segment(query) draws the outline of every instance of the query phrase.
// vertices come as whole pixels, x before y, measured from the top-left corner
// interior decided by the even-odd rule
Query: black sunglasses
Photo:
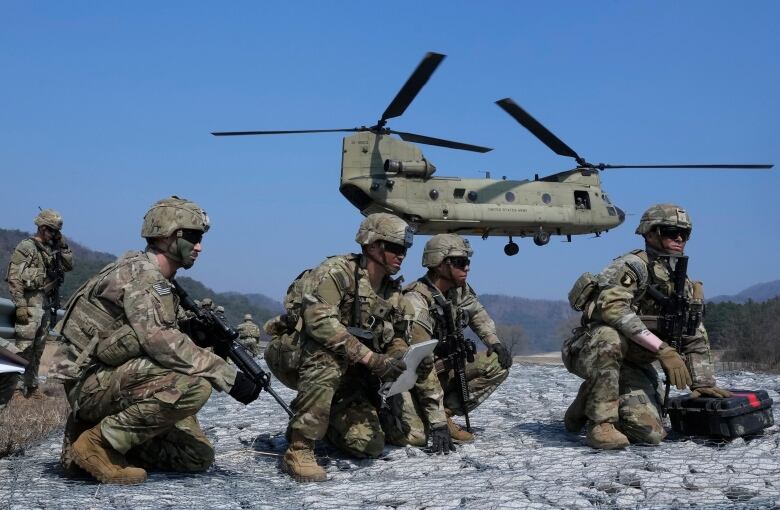
[[[659,233],[662,237],[670,239],[677,239],[679,235],[683,241],[687,241],[690,236],[690,230],[677,227],[659,227]]]
[[[384,246],[384,250],[393,254],[397,256],[405,256],[407,252],[407,247],[402,245],[385,241],[383,244]]]
[[[194,245],[200,243],[203,237],[203,232],[198,230],[190,229],[182,229],[180,232],[180,237]]]
[[[470,266],[470,259],[467,257],[450,257],[448,259],[450,265],[459,269],[464,269]]]

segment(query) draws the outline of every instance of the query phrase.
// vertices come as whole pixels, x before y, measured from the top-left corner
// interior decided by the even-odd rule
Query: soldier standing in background
[[[43,398],[43,394],[38,388],[38,375],[40,359],[43,353],[50,324],[59,306],[59,289],[63,281],[65,272],[73,269],[73,254],[61,234],[63,219],[59,213],[51,209],[46,209],[39,212],[34,221],[37,228],[35,235],[20,242],[11,256],[6,278],[12,300],[16,306],[15,317],[15,342],[23,357],[29,362],[24,373],[21,390],[25,397]]]
[[[693,314],[695,323],[686,325],[679,352],[667,343],[668,337],[658,317],[663,313],[661,304],[651,295],[650,286],[666,297],[674,292],[673,273],[692,231],[692,222],[684,209],[671,203],[651,206],[643,215],[635,233],[644,237],[646,249],[633,251],[616,259],[596,277],[586,273],[578,279],[569,295],[570,305],[583,312],[581,326],[563,343],[562,356],[567,369],[584,379],[577,396],[566,412],[564,419],[567,430],[577,433],[587,424],[587,442],[592,448],[616,449],[628,446],[630,442],[657,444],[665,438],[661,409],[663,404],[657,373],[651,362],[659,361],[669,381],[680,389],[691,387],[693,397],[728,397],[731,393],[716,386],[707,333],[701,321],[701,313]],[[701,311],[703,296],[702,283],[685,278],[685,299]]]
[[[57,325],[62,341],[52,366],[52,375],[64,381],[66,394],[72,409],[66,429],[62,458],[63,466],[69,471],[73,462],[103,483],[129,484],[144,482],[147,469],[182,472],[203,472],[214,461],[214,450],[197,421],[196,414],[209,398],[213,388],[226,392],[245,405],[257,399],[260,388],[248,377],[208,350],[200,347],[185,332],[188,325],[180,322],[182,315],[173,279],[178,268],[191,268],[202,250],[201,239],[210,226],[207,215],[196,203],[173,196],[156,202],[145,215],[141,231],[148,244],[143,252],[130,252],[104,268],[75,292],[68,303],[63,320]]]
[[[259,356],[262,352],[260,345],[260,329],[258,325],[252,321],[252,314],[244,314],[244,321],[236,327],[239,334],[239,342],[255,357]]]
[[[411,343],[420,342],[434,338],[442,340],[447,336],[444,302],[450,302],[455,315],[452,319],[458,328],[470,327],[487,347],[487,353],[477,353],[473,362],[466,365],[466,375],[469,397],[464,407],[461,401],[460,387],[451,366],[447,366],[441,356],[441,342],[427,366],[430,371],[434,366],[440,388],[444,393],[444,403],[448,427],[453,439],[464,442],[473,440],[473,435],[453,422],[450,416],[470,413],[492,393],[507,377],[512,361],[511,354],[499,340],[494,323],[472,289],[466,282],[473,250],[467,240],[455,234],[439,234],[432,237],[425,246],[421,264],[428,269],[427,274],[404,289],[404,295],[410,306],[412,321],[410,327]],[[393,418],[386,421],[386,430],[394,444],[418,444],[429,425],[423,420],[418,411],[422,406],[419,398],[414,390],[395,397],[390,401],[390,414]]]

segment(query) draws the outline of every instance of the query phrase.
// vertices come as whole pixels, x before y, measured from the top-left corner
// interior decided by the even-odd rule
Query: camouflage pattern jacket
[[[411,336],[413,342],[442,337],[445,328],[444,321],[444,311],[436,303],[429,283],[424,281],[429,277],[425,276],[404,288],[404,294],[413,308],[411,330]],[[494,321],[490,317],[484,307],[478,300],[475,291],[468,284],[464,287],[451,288],[443,297],[453,304],[453,311],[458,316],[463,327],[469,326],[486,346],[499,342]]]
[[[260,329],[257,324],[250,320],[246,320],[239,324],[236,328],[239,334],[239,338],[250,338],[259,339],[260,335]]]
[[[171,282],[162,275],[155,255],[151,251],[128,253],[103,269],[76,291],[67,304],[65,315],[56,328],[63,338],[53,361],[52,376],[65,381],[79,381],[88,369],[96,364],[104,366],[118,366],[131,359],[147,356],[161,366],[188,375],[205,378],[218,390],[229,391],[235,382],[236,370],[215,354],[196,345],[180,328],[179,320],[184,317]]]
[[[598,286],[598,293],[594,300],[586,307],[583,316],[583,325],[590,327],[606,324],[614,328],[628,339],[646,328],[658,334],[655,328],[656,317],[661,313],[661,306],[646,292],[649,285],[655,285],[664,295],[669,296],[673,293],[672,271],[667,257],[648,246],[645,250],[636,250],[617,258],[597,276]],[[693,380],[692,388],[715,385],[714,370],[711,360],[709,341],[704,326],[700,323],[694,336],[684,336],[681,348]],[[693,293],[693,282],[687,278],[685,295],[690,299]]]
[[[48,271],[52,269],[55,258],[55,254],[51,247],[45,245],[33,237],[21,241],[16,247],[10,259],[6,279],[12,299],[16,306],[44,306],[46,296],[54,290],[55,281],[49,277]],[[70,271],[73,267],[73,253],[67,245],[63,244],[60,248],[62,271]]]

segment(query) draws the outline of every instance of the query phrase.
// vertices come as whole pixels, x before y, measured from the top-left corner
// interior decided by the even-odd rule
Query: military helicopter
[[[625,219],[625,213],[613,204],[601,186],[599,170],[624,168],[731,168],[748,169],[771,168],[772,165],[617,165],[589,163],[508,97],[497,101],[498,105],[557,154],[574,158],[577,166],[573,169],[530,180],[491,179],[488,173],[485,178],[435,177],[436,166],[411,142],[482,153],[489,152],[490,148],[386,128],[387,121],[402,115],[446,56],[429,51],[374,125],[351,128],[300,130],[212,132],[213,136],[232,136],[343,132],[356,133],[343,139],[340,192],[364,215],[380,212],[394,213],[410,222],[419,234],[458,233],[462,235],[508,236],[510,242],[503,248],[506,255],[517,255],[519,247],[512,238],[531,236],[537,246],[547,245],[552,235],[566,236],[568,242],[573,235],[600,234],[620,225]]]

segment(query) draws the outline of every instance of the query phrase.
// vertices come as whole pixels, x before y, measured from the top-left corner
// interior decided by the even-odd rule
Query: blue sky
[[[485,155],[422,146],[441,174],[478,177],[481,170],[518,179],[570,169],[571,161],[555,155],[492,103],[509,95],[589,161],[615,163],[780,163],[780,64],[779,2],[384,2],[0,2],[0,97],[0,164],[5,192],[0,203],[0,227],[30,230],[37,206],[57,208],[65,217],[65,234],[90,247],[117,254],[142,247],[139,222],[151,202],[173,193],[198,201],[213,218],[201,260],[188,274],[221,291],[261,292],[279,299],[293,276],[329,255],[354,250],[354,233],[362,217],[338,192],[341,138],[339,134],[215,139],[211,130],[338,128],[374,123],[427,50],[449,55],[403,117],[389,122],[392,128],[494,147]],[[580,272],[601,270],[612,258],[641,244],[633,230],[644,208],[656,202],[677,202],[688,207],[696,226],[688,248],[691,276],[704,280],[707,295],[734,293],[754,283],[780,278],[778,233],[780,177],[777,169],[768,172],[615,170],[602,174],[606,192],[629,215],[624,225],[598,239],[577,236],[570,245],[556,238],[541,248],[521,239],[519,256],[504,256],[505,239],[472,240],[476,250],[470,279],[477,291],[562,300]],[[418,277],[424,237],[420,237],[403,268],[407,280]]]

